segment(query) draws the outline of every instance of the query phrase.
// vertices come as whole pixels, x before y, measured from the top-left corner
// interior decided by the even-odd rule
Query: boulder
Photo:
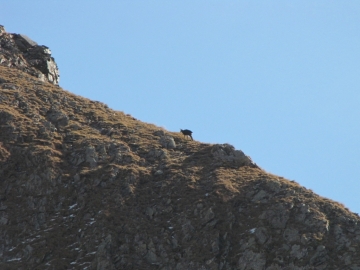
[[[164,148],[171,149],[176,148],[176,144],[173,137],[168,135],[164,135],[166,136],[161,136],[160,139],[160,143]]]
[[[230,163],[239,166],[244,166],[248,165],[256,166],[256,164],[252,161],[250,157],[245,155],[241,150],[235,150],[234,146],[233,146],[229,144],[215,144],[212,149],[211,152],[215,160],[219,161],[222,163]]]

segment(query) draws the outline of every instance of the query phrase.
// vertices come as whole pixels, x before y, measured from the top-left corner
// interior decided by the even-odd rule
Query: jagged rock
[[[263,245],[268,239],[269,237],[267,229],[264,227],[259,227],[261,228],[256,228],[255,233],[255,235],[259,243],[259,244]]]
[[[286,226],[287,222],[289,219],[289,211],[284,207],[282,205],[278,205],[272,209],[267,210],[262,214],[258,217],[261,219],[266,219],[267,223],[268,221],[272,227],[276,229],[284,229]]]
[[[210,208],[204,212],[204,223],[206,223],[212,220],[215,216],[214,212],[213,212],[212,208]]]
[[[113,143],[111,144],[110,144],[108,153],[110,156],[112,161],[121,162],[125,153],[129,153],[130,152],[130,148],[128,145],[124,144],[119,144]]]
[[[8,222],[8,214],[5,212],[0,212],[0,225],[6,225]]]
[[[60,111],[55,109],[52,109],[47,112],[47,119],[58,128],[63,127],[68,125],[69,121],[69,119],[67,115]]]
[[[83,154],[75,152],[73,152],[72,154],[71,152],[70,163],[76,166],[78,166],[79,165],[85,161],[85,158]]]
[[[339,224],[336,224],[334,227],[334,233],[338,244],[336,248],[338,250],[340,250],[345,247],[349,247],[351,244],[351,242],[349,238],[347,237],[342,228]]]
[[[265,255],[261,253],[257,253],[250,250],[246,250],[242,255],[241,253],[239,260],[238,259],[237,269],[244,270],[260,270],[264,269],[266,262],[266,257]]]
[[[94,146],[90,145],[86,147],[85,152],[85,161],[89,163],[90,167],[95,167],[97,163],[97,159],[98,159],[97,153]]]
[[[116,269],[114,265],[111,261],[111,249],[112,239],[111,235],[108,235],[102,242],[98,247],[95,257],[95,258],[92,263],[93,269],[102,270],[111,270]]]
[[[17,90],[18,88],[16,85],[7,83],[5,83],[1,85],[2,89],[11,90]]]
[[[43,81],[47,81],[56,85],[59,83],[59,71],[53,57],[51,57],[51,52],[48,47],[39,45],[26,36],[21,34],[11,34],[6,32],[4,27],[0,25],[0,64],[9,67],[14,67],[26,72],[31,75],[36,77]]]
[[[8,82],[8,81],[0,77],[0,84],[3,84]]]
[[[319,245],[316,250],[314,255],[310,258],[310,264],[318,267],[319,269],[326,269],[328,257],[327,254],[326,247],[322,245]],[[320,268],[319,267],[319,266],[323,266]]]
[[[288,243],[299,242],[300,238],[300,236],[299,231],[293,228],[286,228],[284,231],[283,236],[286,242]]]
[[[235,150],[235,149],[232,145],[226,144],[218,144],[214,145],[211,151],[212,154],[215,159],[221,162],[228,162],[238,166],[253,165],[255,165],[252,161],[250,157],[246,156],[241,150]]]
[[[296,259],[300,259],[307,255],[307,249],[305,247],[303,248],[299,245],[293,245],[291,249],[290,255],[296,258]]]
[[[267,196],[268,196],[267,192],[263,190],[261,190],[253,197],[253,201],[260,201],[266,197]]]

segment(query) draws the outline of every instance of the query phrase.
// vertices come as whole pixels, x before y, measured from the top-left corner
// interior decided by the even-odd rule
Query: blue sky
[[[38,43],[50,47],[60,70],[60,86],[73,93],[108,104],[111,108],[129,113],[141,121],[152,123],[172,131],[187,128],[192,130],[194,139],[205,143],[229,143],[242,150],[266,171],[293,180],[323,196],[343,203],[352,211],[360,213],[360,154],[360,105],[360,1],[288,1],[186,1],[109,1],[46,1],[0,0],[0,22],[8,32],[25,34]]]

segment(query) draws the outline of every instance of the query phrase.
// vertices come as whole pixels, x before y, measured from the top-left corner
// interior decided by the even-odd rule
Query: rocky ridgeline
[[[202,269],[281,270],[339,269],[360,270],[360,218],[340,204],[317,195],[294,182],[265,172],[241,151],[228,144],[208,144],[187,140],[180,133],[167,131],[150,124],[143,123],[124,113],[111,110],[104,104],[74,95],[50,83],[40,81],[18,69],[0,66],[0,269]]]
[[[58,86],[59,80],[59,71],[53,57],[51,57],[51,52],[49,48],[45,46],[40,46],[25,35],[21,34],[15,34],[7,33],[2,25],[0,25],[0,65],[16,68],[26,72],[27,73],[38,78],[43,81],[47,81]]]

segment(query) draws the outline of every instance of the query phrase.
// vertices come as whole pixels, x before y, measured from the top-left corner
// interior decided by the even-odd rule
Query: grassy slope
[[[20,71],[0,66],[0,77],[8,83],[2,84],[0,110],[1,115],[0,156],[3,197],[7,202],[8,221],[7,234],[13,237],[18,236],[17,248],[7,252],[6,256],[15,256],[25,248],[21,242],[31,241],[31,246],[34,250],[32,265],[56,264],[65,268],[73,261],[86,265],[94,259],[94,253],[105,236],[111,234],[115,239],[112,243],[114,252],[110,255],[116,258],[117,254],[126,254],[127,261],[124,265],[137,264],[138,269],[149,267],[149,252],[152,241],[155,246],[162,245],[169,262],[176,263],[176,256],[185,257],[189,261],[207,262],[211,267],[213,256],[217,262],[226,259],[235,267],[240,250],[238,244],[249,238],[249,229],[269,226],[266,220],[259,218],[267,209],[281,205],[289,211],[289,223],[309,240],[306,245],[313,246],[312,254],[320,243],[337,252],[332,234],[319,230],[298,221],[297,216],[299,212],[291,209],[307,205],[312,219],[322,223],[340,223],[342,217],[353,220],[359,220],[358,216],[350,212],[341,204],[319,196],[292,181],[270,174],[259,168],[239,167],[215,163],[211,154],[212,145],[184,139],[181,133],[162,130],[173,137],[177,145],[177,149],[162,149],[157,131],[162,129],[152,124],[144,123],[125,113],[109,109],[105,104],[77,96],[49,83],[43,83]],[[269,229],[269,245],[256,243],[257,249],[268,250],[267,262],[276,262],[272,251],[281,249],[283,242],[281,229]],[[67,126],[57,126],[55,131],[51,131],[52,127],[42,129],[52,107],[69,117]],[[94,147],[99,156],[95,167],[84,161],[77,165],[71,162],[89,146]],[[115,143],[131,150],[122,154],[120,163],[108,153]],[[44,222],[33,222],[34,217],[43,218]],[[160,155],[154,155],[152,151],[160,151]],[[100,155],[101,149],[105,149],[104,156]],[[144,252],[140,243],[145,243]],[[157,246],[158,258],[161,252]],[[8,89],[13,84],[16,89]],[[43,179],[52,179],[48,183]],[[163,174],[156,174],[160,169]]]

